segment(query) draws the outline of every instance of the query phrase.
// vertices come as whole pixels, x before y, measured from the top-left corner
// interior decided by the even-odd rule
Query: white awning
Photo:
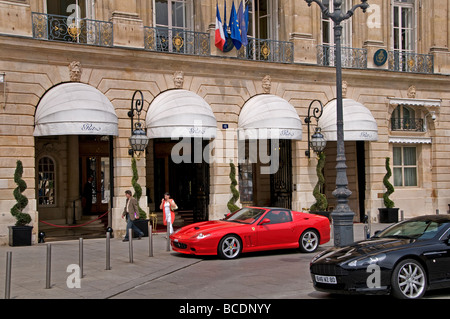
[[[402,144],[431,144],[432,142],[432,138],[428,137],[402,137],[398,136],[396,137],[389,137],[389,143]]]
[[[344,141],[374,141],[378,140],[378,129],[376,121],[369,110],[362,104],[351,99],[343,99]],[[336,99],[329,102],[324,108],[323,113],[318,122],[318,126],[321,128],[321,132],[327,141],[337,141],[337,126],[336,121],[337,117],[336,110]]]
[[[81,83],[71,82],[56,86],[48,91],[42,98],[37,108],[35,116],[35,127],[34,136],[71,135],[109,135],[118,136],[118,119],[114,107],[105,95],[95,88],[89,85]]]
[[[174,89],[162,93],[156,97],[150,105],[146,118],[147,134],[149,138],[172,138],[191,137],[207,139],[216,138],[217,122],[210,106],[202,97],[190,91],[181,89]]]
[[[243,107],[239,116],[238,127],[238,136],[240,140],[249,139],[279,139],[302,140],[302,123],[294,107],[285,100],[277,96],[269,94],[262,94],[253,97],[247,101]]]

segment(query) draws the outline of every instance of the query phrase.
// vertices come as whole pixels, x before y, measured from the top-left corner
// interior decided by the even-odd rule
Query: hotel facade
[[[45,222],[60,226],[82,224],[90,218],[105,215],[117,238],[123,235],[126,225],[122,217],[126,189],[133,189],[129,138],[132,134],[131,122],[140,120],[150,141],[144,152],[136,155],[138,181],[144,192],[138,204],[148,215],[158,212],[163,193],[169,192],[179,207],[176,221],[180,224],[222,218],[228,211],[227,204],[231,197],[231,163],[235,164],[237,185],[240,195],[237,205],[278,206],[305,211],[315,202],[313,191],[317,181],[315,152],[305,156],[308,146],[308,108],[315,99],[323,104],[323,115],[310,123],[310,136],[319,126],[327,142],[323,192],[328,200],[328,212],[337,204],[331,192],[335,189],[336,141],[336,77],[333,29],[332,23],[323,17],[317,5],[298,0],[244,0],[249,9],[248,44],[223,52],[215,46],[215,22],[218,8],[222,21],[229,23],[233,0],[219,0],[1,0],[0,8],[0,244],[8,244],[8,227],[16,223],[9,210],[16,202],[13,195],[16,161],[22,160],[27,190],[23,193],[30,201],[25,209],[31,216],[35,243],[39,230],[49,226]],[[390,158],[392,173],[390,180],[396,190],[390,197],[407,218],[425,214],[448,213],[450,201],[450,145],[450,0],[369,0],[370,7],[365,14],[360,9],[343,24],[342,48],[345,142],[350,206],[358,223],[369,211],[372,221],[379,221],[378,209],[383,207],[385,159]],[[142,91],[143,103],[141,112],[129,118],[133,94]],[[360,1],[343,0],[344,11]],[[91,186],[87,206],[85,190],[89,181]],[[329,7],[333,11],[333,1],[324,1]],[[235,9],[241,2],[234,0]]]

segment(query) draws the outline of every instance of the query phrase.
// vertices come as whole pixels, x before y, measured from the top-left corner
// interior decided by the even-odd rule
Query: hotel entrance
[[[197,161],[193,150],[198,148],[203,150],[208,145],[209,141],[198,139],[186,139],[182,141],[176,142],[164,139],[156,139],[154,142],[154,178],[155,200],[155,207],[156,211],[160,211],[159,206],[165,192],[169,192],[171,196],[176,202],[178,207],[177,214],[178,219],[177,224],[183,223],[184,224],[208,220],[209,188],[209,164],[203,158]],[[172,152],[175,148],[181,151],[175,154],[183,159],[181,162],[172,156]],[[185,144],[180,148],[178,143]]]
[[[79,166],[80,194],[82,201],[82,207],[83,215],[99,215],[104,213],[108,210],[108,206],[111,195],[111,188],[109,142],[109,136],[79,136]]]

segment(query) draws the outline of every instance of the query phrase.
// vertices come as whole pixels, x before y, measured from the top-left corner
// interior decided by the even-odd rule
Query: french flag
[[[216,4],[216,13],[215,32],[215,46],[221,50],[222,52],[225,42],[226,42],[225,37],[223,26],[220,15],[219,11],[218,4]]]

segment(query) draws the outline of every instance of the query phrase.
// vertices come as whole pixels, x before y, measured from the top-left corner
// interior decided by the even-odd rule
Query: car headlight
[[[382,253],[374,256],[371,256],[360,259],[354,260],[348,263],[347,265],[351,267],[359,267],[368,266],[372,264],[376,264],[382,261],[386,258],[386,254]]]
[[[193,237],[197,239],[203,239],[210,236],[212,234],[204,233],[199,233],[198,235],[194,236]]]

